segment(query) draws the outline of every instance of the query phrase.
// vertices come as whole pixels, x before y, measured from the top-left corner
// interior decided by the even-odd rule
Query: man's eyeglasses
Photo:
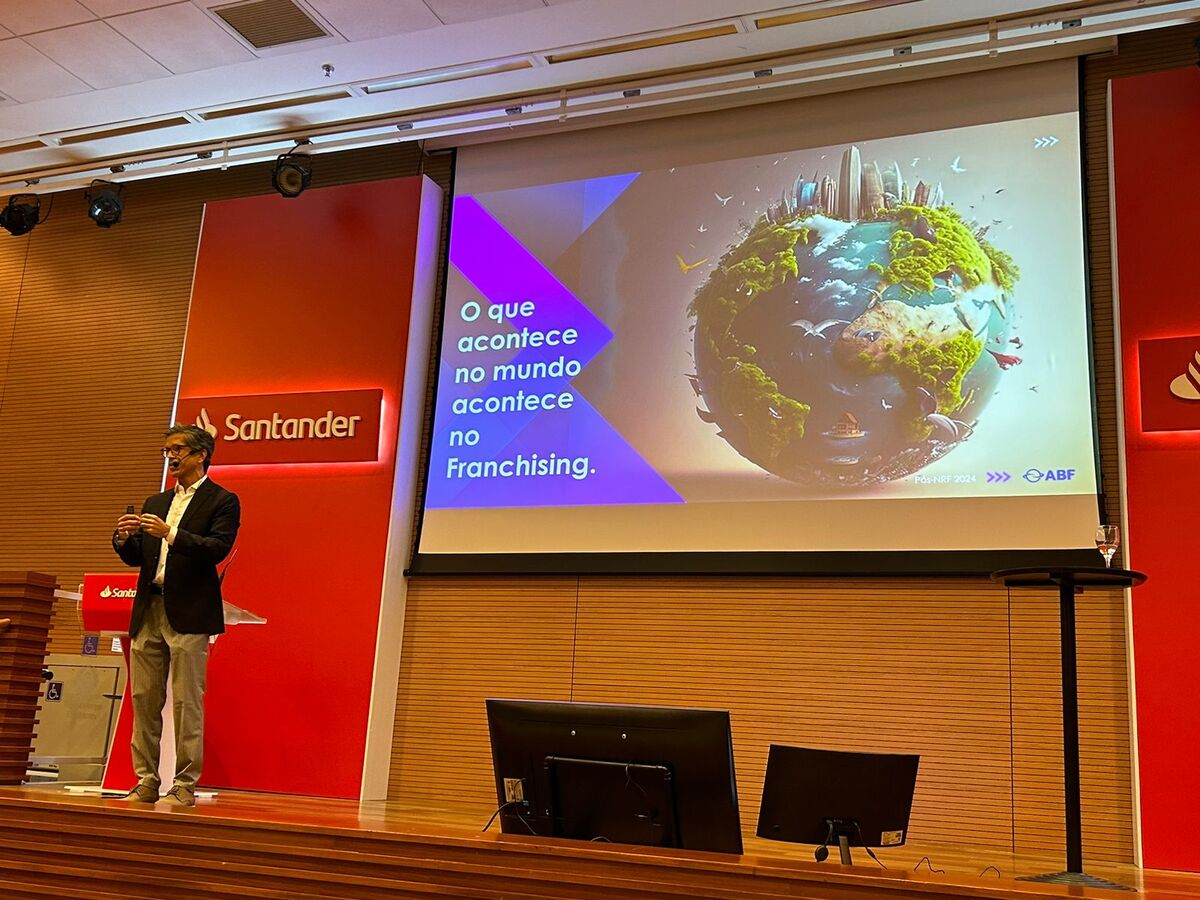
[[[161,448],[161,452],[164,458],[170,457],[185,458],[195,452],[193,449],[186,446],[177,446],[173,447],[165,447]]]

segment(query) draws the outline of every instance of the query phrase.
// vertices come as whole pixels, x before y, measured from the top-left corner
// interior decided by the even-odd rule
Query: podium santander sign
[[[241,465],[271,465],[377,461],[379,457],[379,442],[383,391],[379,389],[217,397],[180,398],[176,414],[177,422],[196,425],[208,431],[216,441],[214,463],[220,466]]]

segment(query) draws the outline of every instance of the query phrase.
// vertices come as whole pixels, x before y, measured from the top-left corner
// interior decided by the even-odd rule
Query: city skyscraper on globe
[[[836,210],[838,201],[838,184],[829,176],[827,175],[822,177],[820,184],[818,196],[821,209],[827,214],[831,214]]]
[[[885,208],[883,179],[878,164],[873,161],[862,165],[861,214],[868,216],[872,216],[878,211]]]
[[[906,185],[898,162],[894,161],[883,170],[883,185],[885,206],[889,208],[907,202]]]
[[[837,214],[843,221],[858,221],[861,211],[862,169],[859,149],[855,146],[850,146],[843,154],[841,161]]]

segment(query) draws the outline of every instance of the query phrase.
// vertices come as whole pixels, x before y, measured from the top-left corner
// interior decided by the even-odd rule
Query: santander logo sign
[[[103,599],[118,598],[123,598],[132,599],[136,597],[136,588],[113,588],[110,584],[106,584],[99,592],[98,596]]]
[[[373,461],[378,459],[382,404],[382,389],[363,390],[218,397],[180,398],[176,416],[178,421],[193,422],[216,439],[215,465],[277,464]]]
[[[1200,370],[1196,367],[1200,362],[1200,350],[1194,354],[1194,361],[1188,363],[1187,370],[1171,381],[1170,386],[1171,393],[1176,397],[1187,400],[1200,400]]]
[[[1138,342],[1138,354],[1141,391],[1141,422],[1143,431],[1200,431],[1200,335],[1185,336],[1143,340]]]

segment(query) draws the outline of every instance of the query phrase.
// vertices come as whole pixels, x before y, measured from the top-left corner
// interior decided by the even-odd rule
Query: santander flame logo
[[[107,585],[100,591],[99,596],[102,598],[107,599],[111,597],[113,592],[111,586]]]
[[[1170,391],[1176,397],[1186,400],[1200,400],[1200,371],[1197,367],[1200,362],[1200,352],[1195,352],[1194,361],[1189,363],[1186,371],[1172,380],[1170,384]]]
[[[207,412],[206,408],[202,407],[195,423],[197,427],[201,428],[211,435],[215,439],[218,435],[218,429],[212,423]]]

